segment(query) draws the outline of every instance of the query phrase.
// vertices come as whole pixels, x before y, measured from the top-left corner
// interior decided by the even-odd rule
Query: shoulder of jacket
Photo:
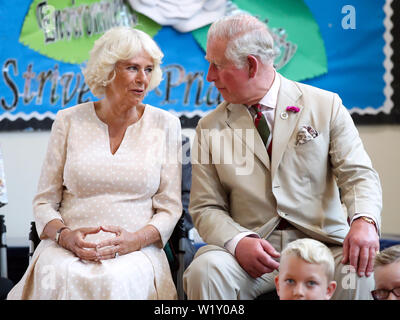
[[[221,122],[221,121],[225,122],[225,120],[227,117],[227,106],[231,103],[224,101],[221,103],[213,110],[199,120],[199,125],[204,128],[213,128],[217,126],[217,124]]]
[[[302,83],[293,81],[294,83],[302,93],[304,97],[312,96],[313,97],[319,97],[317,98],[332,100],[335,96],[338,97],[338,94],[334,92],[323,89],[317,87]]]

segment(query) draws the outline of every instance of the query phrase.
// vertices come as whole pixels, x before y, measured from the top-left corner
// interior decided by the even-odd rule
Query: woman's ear
[[[259,67],[259,63],[257,59],[257,58],[252,55],[248,55],[247,60],[248,60],[249,68],[249,78],[254,78],[257,73]]]

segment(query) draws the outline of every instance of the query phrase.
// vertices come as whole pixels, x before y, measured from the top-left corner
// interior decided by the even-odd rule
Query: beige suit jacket
[[[380,217],[382,198],[380,182],[360,139],[358,132],[349,113],[336,94],[289,80],[280,75],[281,79],[281,86],[279,91],[273,131],[272,159],[270,161],[264,145],[254,126],[251,116],[244,105],[223,102],[213,111],[199,121],[193,146],[193,165],[190,209],[195,225],[201,236],[207,243],[223,247],[225,243],[241,232],[254,231],[265,238],[274,230],[281,217],[286,219],[296,227],[314,239],[335,244],[341,244],[350,229],[340,199],[338,186],[350,220],[357,212],[371,215],[376,219],[379,231],[381,221]],[[297,136],[300,127],[309,125],[319,132],[318,136],[304,144],[296,144]],[[298,113],[288,112],[285,118],[286,106],[296,106],[301,109]]]

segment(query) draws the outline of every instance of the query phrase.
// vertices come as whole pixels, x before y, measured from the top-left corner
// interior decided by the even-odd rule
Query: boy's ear
[[[275,278],[276,279],[274,279],[277,293],[278,297],[279,295],[279,273]]]
[[[331,298],[333,295],[336,289],[337,285],[336,281],[331,281],[328,285],[326,294],[326,298],[327,300],[331,299]]]
[[[249,66],[249,78],[254,78],[257,72],[259,67],[259,63],[257,59],[257,58],[252,55],[248,55],[247,58]]]

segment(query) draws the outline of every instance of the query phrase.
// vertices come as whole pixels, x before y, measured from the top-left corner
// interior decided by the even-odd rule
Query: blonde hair
[[[105,86],[113,80],[115,76],[115,65],[118,61],[131,59],[141,52],[144,51],[152,57],[154,65],[151,79],[147,91],[150,91],[158,86],[162,79],[162,72],[160,66],[163,54],[158,46],[150,36],[144,32],[130,27],[115,27],[110,29],[97,40],[95,42],[90,54],[89,60],[86,65],[82,70],[85,80],[91,91],[97,97],[102,97],[105,92]],[[113,77],[109,79],[110,73],[114,71]]]
[[[335,264],[333,256],[329,248],[324,244],[316,240],[308,238],[302,238],[289,243],[286,248],[282,251],[281,255],[281,259],[290,255],[294,255],[300,258],[309,263],[323,265],[329,282],[334,279]]]
[[[374,261],[374,269],[378,267],[386,265],[397,262],[400,262],[400,245],[396,245],[389,247],[377,254]]]
[[[207,41],[219,39],[224,39],[228,40],[227,46],[225,52],[225,57],[234,63],[236,67],[240,68],[244,66],[247,61],[248,54],[258,57],[264,64],[272,64],[274,60],[279,54],[279,49],[274,46],[273,38],[267,26],[262,22],[256,18],[248,14],[238,14],[229,16],[225,16],[214,22],[209,29],[207,37]]]

